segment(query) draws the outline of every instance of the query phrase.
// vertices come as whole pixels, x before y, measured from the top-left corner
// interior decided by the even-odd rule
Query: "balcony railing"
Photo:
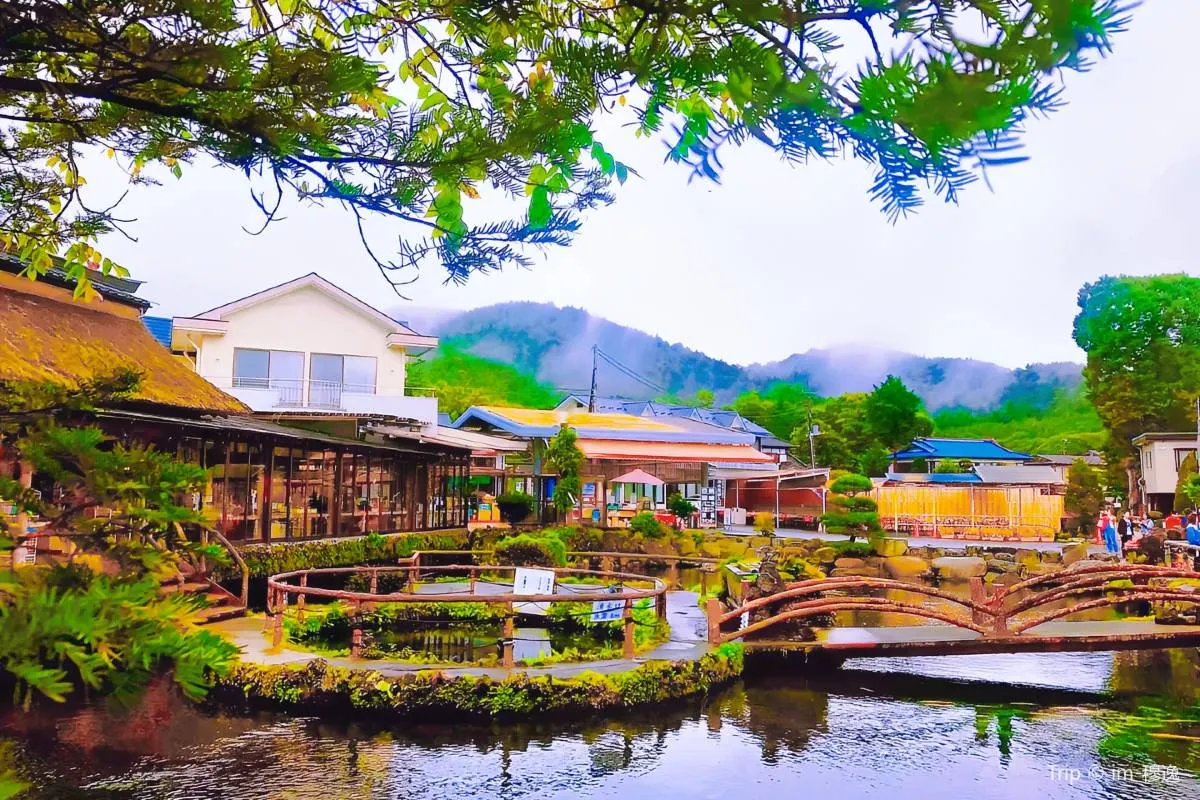
[[[381,415],[414,420],[429,424],[437,424],[437,398],[407,396],[402,388],[377,387],[372,385],[319,380],[288,380],[241,377],[206,377],[210,382],[237,398],[254,410],[283,412],[305,410]]]

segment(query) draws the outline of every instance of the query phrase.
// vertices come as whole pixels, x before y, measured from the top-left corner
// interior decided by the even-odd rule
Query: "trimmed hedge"
[[[511,719],[517,717],[585,714],[603,710],[617,710],[681,699],[705,693],[741,676],[744,655],[739,644],[725,644],[696,661],[650,662],[629,671],[607,675],[588,672],[573,678],[535,677],[521,672],[499,681],[486,677],[450,677],[439,671],[423,671],[392,679],[372,670],[333,667],[319,659],[302,666],[238,664],[216,682],[209,699],[220,704],[280,709],[291,712],[344,714],[365,713],[394,717]]]
[[[256,545],[250,545],[239,549],[253,579],[303,569],[344,567],[375,563],[391,563],[418,550],[452,550],[467,549],[467,533],[460,531],[426,534],[395,534],[391,535],[371,534],[341,539]],[[237,580],[241,575],[234,563],[217,569],[217,580]]]

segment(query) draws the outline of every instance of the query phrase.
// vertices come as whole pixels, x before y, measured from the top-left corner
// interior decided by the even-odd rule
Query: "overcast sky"
[[[1136,12],[1131,30],[1116,40],[1116,53],[1086,74],[1068,74],[1067,108],[1030,126],[1026,140],[1031,161],[992,172],[993,192],[980,182],[969,189],[958,207],[933,201],[915,216],[891,226],[867,195],[871,169],[849,160],[792,167],[758,144],[722,154],[727,168],[722,185],[687,181],[686,167],[662,164],[662,142],[606,136],[607,149],[642,173],[620,189],[616,204],[590,213],[574,246],[535,254],[536,268],[474,278],[466,287],[446,286],[432,267],[408,292],[416,306],[469,308],[501,301],[530,300],[575,306],[737,363],[774,360],[815,347],[855,342],[926,355],[972,357],[1014,366],[1039,361],[1083,359],[1070,337],[1078,287],[1106,273],[1197,272],[1200,114],[1191,55],[1200,20],[1200,4],[1190,0],[1150,0]],[[101,248],[147,282],[141,293],[158,304],[155,314],[188,315],[314,270],[379,308],[403,306],[362,250],[349,215],[337,208],[288,208],[288,218],[254,238],[241,230],[260,223],[241,176],[226,169],[192,167],[179,182],[168,176],[162,188],[136,190],[121,209],[136,219],[137,244],[110,236]]]

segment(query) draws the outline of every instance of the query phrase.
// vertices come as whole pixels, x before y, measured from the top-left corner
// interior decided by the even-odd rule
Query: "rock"
[[[995,557],[1010,556],[1014,556],[1017,551],[1015,547],[1010,547],[1007,546],[1003,547],[995,547],[991,548],[991,551]],[[1001,559],[1005,561],[1009,559]]]
[[[930,564],[922,558],[909,555],[900,555],[887,558],[883,567],[889,577],[901,579],[927,576],[930,572]]]
[[[837,552],[833,547],[823,546],[814,551],[812,555],[813,559],[819,563],[833,563],[837,558]]]
[[[871,556],[866,559],[867,565],[882,570],[886,559],[879,556]]]
[[[875,552],[880,556],[885,558],[890,557],[903,556],[907,551],[908,547],[906,539],[890,538],[885,538],[876,542],[875,547]]]
[[[865,566],[857,568],[834,568],[830,574],[831,577],[853,576],[858,577],[882,577],[881,569]]]
[[[987,571],[987,563],[983,558],[975,556],[944,556],[933,560],[931,565],[941,579],[968,579],[972,577],[982,577]]]
[[[1088,557],[1088,545],[1085,541],[1063,548],[1062,553],[1062,563],[1069,565],[1082,561]]]
[[[1007,573],[989,573],[985,578],[985,582],[995,586],[1011,586],[1021,582],[1021,576],[1012,572]]]
[[[706,541],[701,544],[700,548],[700,552],[704,557],[713,558],[718,558],[722,557],[721,546],[716,542],[712,542]]]
[[[1022,570],[1022,566],[1010,561],[1006,561],[998,559],[987,560],[987,567],[989,572],[1000,573],[1018,573]]]
[[[1014,554],[1006,551],[997,549],[992,551],[992,560],[998,561],[1013,562],[1016,560]]]
[[[835,568],[842,569],[859,569],[867,567],[867,562],[861,558],[845,557],[835,559],[834,564]]]
[[[1066,569],[1073,571],[1090,567],[1105,566],[1110,563],[1110,559],[1085,559],[1080,561],[1070,562]]]
[[[1018,549],[1015,554],[1015,562],[1028,567],[1041,564],[1041,555],[1038,551],[1029,549]]]
[[[1044,551],[1039,554],[1042,563],[1048,563],[1057,564],[1062,562],[1062,553],[1055,551]]]

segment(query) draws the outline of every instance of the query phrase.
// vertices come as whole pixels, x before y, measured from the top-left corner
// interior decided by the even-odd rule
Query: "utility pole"
[[[598,346],[594,343],[592,348],[593,360],[588,409],[589,413],[594,413],[596,400],[597,388],[597,370]]]

